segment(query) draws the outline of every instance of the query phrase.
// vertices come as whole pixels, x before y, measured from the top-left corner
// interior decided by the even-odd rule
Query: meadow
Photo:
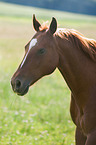
[[[70,91],[61,75],[57,69],[52,75],[44,77],[32,86],[29,91],[27,95],[21,97],[14,94],[11,88],[10,81],[11,77],[20,63],[24,54],[24,47],[26,43],[30,40],[32,36],[35,32],[32,26],[32,14],[36,14],[37,19],[42,23],[48,20],[50,22],[53,15],[58,21],[58,27],[64,27],[69,28],[76,29],[82,33],[86,36],[90,38],[96,38],[96,17],[84,15],[79,15],[70,13],[48,10],[21,6],[17,5],[13,5],[0,2],[0,145],[74,145],[75,143],[74,139],[75,131],[75,126],[72,121],[70,115]]]

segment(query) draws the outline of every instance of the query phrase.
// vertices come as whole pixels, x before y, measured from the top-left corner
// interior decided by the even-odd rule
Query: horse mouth
[[[37,81],[32,81],[32,83],[29,81],[23,81],[19,79],[13,79],[15,78],[11,79],[11,85],[14,92],[15,93],[20,96],[23,96],[28,93],[29,89],[29,87],[35,83]]]
[[[29,90],[29,86],[28,86],[22,91],[23,90],[19,91],[15,91],[17,92],[13,91],[16,93],[18,94],[16,95],[23,96],[26,94],[27,94],[28,90]]]

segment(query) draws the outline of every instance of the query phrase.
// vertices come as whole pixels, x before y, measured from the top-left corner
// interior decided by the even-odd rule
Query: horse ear
[[[35,14],[33,14],[33,26],[36,31],[39,31],[39,28],[41,25],[37,20],[35,17]]]
[[[52,35],[56,32],[57,28],[57,22],[55,18],[53,16],[52,19],[49,29],[49,31],[50,31]]]

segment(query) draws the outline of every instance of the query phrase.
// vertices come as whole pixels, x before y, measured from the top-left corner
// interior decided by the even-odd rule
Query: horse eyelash
[[[41,55],[45,53],[45,48],[42,48],[38,50],[38,54],[42,54]]]

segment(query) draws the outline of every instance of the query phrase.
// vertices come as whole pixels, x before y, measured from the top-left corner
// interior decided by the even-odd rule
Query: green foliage
[[[96,17],[88,17],[80,15],[73,15],[69,13],[64,13],[44,10],[40,9],[36,9],[25,7],[16,6],[12,5],[7,5],[0,3],[0,145],[41,145],[74,145],[74,135],[75,127],[71,120],[69,112],[70,98],[70,92],[66,84],[63,79],[58,70],[57,70],[51,75],[43,78],[30,88],[29,92],[26,96],[22,97],[18,96],[14,94],[11,88],[10,81],[12,75],[18,66],[24,54],[24,45],[27,43],[34,33],[31,27],[32,23],[31,16],[32,13],[36,13],[38,18],[41,22],[51,18],[53,15],[57,17],[60,26],[65,26],[71,28],[76,28],[88,36],[95,38],[96,34]]]

